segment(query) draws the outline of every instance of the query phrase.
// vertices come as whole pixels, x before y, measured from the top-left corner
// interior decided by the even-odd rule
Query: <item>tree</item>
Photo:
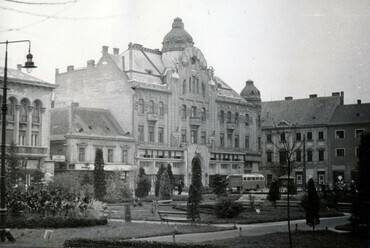
[[[210,186],[211,186],[213,191],[217,196],[218,200],[219,199],[222,197],[223,197],[227,196],[227,192],[226,187],[227,189],[228,184],[227,180],[222,177],[221,175],[217,174],[216,174],[213,179]]]
[[[357,236],[362,236],[368,239],[369,235],[370,207],[370,168],[369,164],[370,158],[370,133],[366,133],[361,136],[361,140],[358,154],[359,162],[358,167],[359,175],[357,183],[357,191],[354,198],[352,208],[352,215],[350,219],[352,227],[352,233]]]
[[[160,198],[163,200],[167,200],[171,199],[172,193],[172,187],[169,176],[167,171],[165,170],[162,174],[161,176],[159,192]]]
[[[288,175],[287,185],[287,189],[291,188],[290,183],[290,175],[294,165],[296,152],[301,148],[301,146],[305,144],[305,137],[303,141],[297,140],[296,131],[296,125],[291,125],[283,119],[279,125],[275,125],[275,131],[271,135],[272,139],[272,143],[279,151],[279,155],[280,165],[277,170],[281,173],[286,171]],[[290,223],[290,194],[288,189],[287,195],[287,208],[288,228],[289,242],[289,246],[292,247],[292,243]],[[305,168],[303,177],[305,181]],[[305,162],[305,157],[303,159]]]
[[[199,203],[200,202],[202,198],[201,194],[202,186],[202,177],[201,162],[199,158],[197,157],[195,157],[192,162],[192,181],[191,185],[193,185],[194,189],[192,197],[192,201],[195,202]]]
[[[202,184],[202,179],[201,162],[199,158],[200,157],[195,157],[192,161],[192,182],[189,188],[188,197],[187,213],[193,224],[198,218],[199,220],[199,214],[198,205],[202,198],[201,194]]]
[[[162,173],[166,170],[166,166],[165,168],[164,164],[161,164],[160,168],[159,168],[156,176],[155,189],[155,196],[158,197],[159,195],[160,182]]]
[[[12,186],[14,186],[17,182],[18,177],[18,173],[17,168],[22,164],[17,156],[17,147],[13,141],[10,145],[8,152],[7,161],[7,167],[8,183]]]
[[[138,177],[137,182],[137,188],[136,186],[135,193],[136,197],[142,198],[148,196],[149,193],[151,188],[151,183],[145,172],[145,169],[141,166],[139,169]]]
[[[95,157],[94,170],[94,190],[95,198],[99,200],[103,200],[106,193],[106,187],[105,176],[104,165],[103,154],[102,150],[98,148],[99,149],[96,149]]]
[[[172,191],[175,187],[175,182],[172,170],[172,167],[170,163],[168,163],[167,166],[167,171],[170,181],[172,189]]]
[[[315,225],[319,224],[320,223],[319,216],[319,200],[313,179],[311,177],[308,182],[307,187],[308,185],[308,194],[307,199],[305,203],[306,219],[306,224],[313,227],[313,231],[315,227]]]
[[[275,206],[275,204],[278,199],[279,201],[281,197],[280,195],[279,186],[278,182],[274,179],[271,183],[270,186],[267,199],[273,203]]]

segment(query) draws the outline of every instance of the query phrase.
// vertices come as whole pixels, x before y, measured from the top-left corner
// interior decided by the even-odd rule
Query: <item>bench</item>
[[[188,214],[187,212],[171,211],[158,211],[159,216],[162,222],[163,221],[164,221],[168,223],[169,221],[182,222],[188,222],[192,220],[188,218]],[[197,216],[196,221],[196,222],[200,223],[200,216]]]
[[[157,202],[158,206],[170,206],[171,205],[173,201],[171,200],[158,200]]]

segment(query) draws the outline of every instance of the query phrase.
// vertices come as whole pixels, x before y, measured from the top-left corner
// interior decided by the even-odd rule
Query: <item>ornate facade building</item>
[[[132,136],[135,141],[135,151],[129,154],[137,166],[143,166],[147,174],[152,175],[153,180],[161,164],[171,164],[175,178],[189,185],[191,176],[191,165],[195,156],[201,160],[203,185],[208,185],[214,174],[224,175],[242,173],[257,172],[260,164],[261,148],[260,126],[261,122],[261,106],[260,93],[250,80],[239,95],[220,78],[214,75],[214,69],[210,67],[201,51],[195,47],[192,37],[185,31],[183,21],[178,17],[173,22],[171,31],[164,37],[162,49],[150,49],[138,44],[130,43],[127,50],[121,53],[115,47],[112,54],[108,52],[108,47],[103,46],[102,56],[96,64],[93,60],[88,60],[86,68],[75,70],[73,66],[68,66],[67,72],[62,73],[56,70],[56,91],[55,106],[65,106],[77,101],[83,107],[103,108],[109,109],[123,128],[127,136]]]
[[[55,85],[51,84],[22,72],[19,64],[16,69],[8,69],[8,92],[7,101],[8,105],[6,119],[6,142],[8,150],[10,145],[14,144],[16,149],[14,154],[20,161],[19,171],[22,171],[22,177],[19,178],[20,181],[25,181],[29,184],[32,180],[33,175],[36,170],[41,170],[47,178],[51,177],[54,173],[53,164],[49,158],[49,153],[50,117],[50,113],[52,93]],[[4,68],[0,67],[1,83],[3,82]],[[0,95],[0,102],[4,101]]]

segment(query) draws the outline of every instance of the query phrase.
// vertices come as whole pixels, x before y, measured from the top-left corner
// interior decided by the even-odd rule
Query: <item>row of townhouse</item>
[[[357,104],[343,105],[344,93],[333,92],[330,97],[319,97],[312,95],[306,99],[293,99],[289,97],[282,101],[262,102],[262,144],[263,148],[261,170],[267,178],[268,182],[277,177],[286,178],[287,161],[286,156],[287,152],[292,155],[292,177],[298,187],[302,188],[309,178],[313,178],[318,185],[322,184],[332,187],[340,175],[348,183],[357,178],[357,149],[359,145],[361,133],[370,132],[370,104],[364,104],[359,100]],[[289,143],[289,147],[284,146]]]

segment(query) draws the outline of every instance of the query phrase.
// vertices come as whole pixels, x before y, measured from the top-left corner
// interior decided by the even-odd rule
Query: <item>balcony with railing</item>
[[[157,113],[148,113],[147,116],[147,120],[150,121],[158,121],[159,117]]]
[[[200,126],[202,122],[201,118],[199,117],[190,117],[189,120],[189,124],[193,126]]]
[[[236,129],[236,123],[234,122],[228,121],[226,124],[226,128],[232,130]]]

